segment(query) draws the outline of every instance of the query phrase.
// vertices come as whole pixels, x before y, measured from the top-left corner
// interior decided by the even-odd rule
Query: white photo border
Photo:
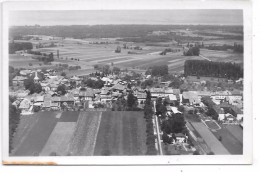
[[[2,44],[1,73],[2,84],[1,88],[2,126],[2,164],[27,164],[82,165],[150,165],[187,164],[252,164],[253,160],[253,137],[252,90],[252,24],[251,3],[248,1],[212,1],[208,2],[206,1],[196,2],[192,1],[188,2],[180,1],[170,1],[167,3],[160,3],[160,1],[139,1],[124,3],[122,3],[118,0],[107,1],[103,0],[98,1],[80,2],[71,1],[67,2],[52,2],[48,1],[42,2],[6,2],[3,4],[2,15]],[[86,156],[78,157],[74,156],[36,157],[10,157],[8,152],[9,148],[8,111],[9,113],[8,104],[9,90],[8,85],[9,81],[8,74],[9,61],[8,60],[8,32],[9,25],[8,16],[10,11],[21,10],[104,10],[120,10],[153,9],[163,9],[167,10],[172,9],[239,9],[243,10],[244,42],[244,114],[243,155],[185,155],[163,156]]]

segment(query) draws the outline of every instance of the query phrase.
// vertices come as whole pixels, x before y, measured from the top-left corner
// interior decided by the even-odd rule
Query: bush
[[[33,66],[33,64],[31,63],[29,63],[29,66]]]

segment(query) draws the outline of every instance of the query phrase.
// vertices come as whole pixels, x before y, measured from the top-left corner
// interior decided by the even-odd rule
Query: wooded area
[[[243,67],[239,64],[228,62],[216,62],[204,60],[186,60],[184,64],[184,74],[187,76],[196,76],[201,77],[199,76],[212,77],[216,77],[232,79],[238,79],[243,77]]]

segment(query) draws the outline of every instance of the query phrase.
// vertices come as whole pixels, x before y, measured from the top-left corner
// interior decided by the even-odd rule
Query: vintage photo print
[[[91,165],[126,164],[250,164],[252,160],[252,125],[251,102],[251,24],[250,3],[219,2],[204,2],[203,7],[198,3],[179,2],[172,6],[159,5],[151,8],[141,3],[137,6],[114,6],[100,7],[85,3],[53,3],[53,8],[47,8],[51,2],[6,3],[3,7],[3,57],[1,65],[2,72],[3,134],[3,164],[87,164]]]

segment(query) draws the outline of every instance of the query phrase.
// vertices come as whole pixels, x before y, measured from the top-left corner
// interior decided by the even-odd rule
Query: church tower
[[[35,73],[34,82],[37,83],[39,82],[39,78],[37,74],[37,70]]]

